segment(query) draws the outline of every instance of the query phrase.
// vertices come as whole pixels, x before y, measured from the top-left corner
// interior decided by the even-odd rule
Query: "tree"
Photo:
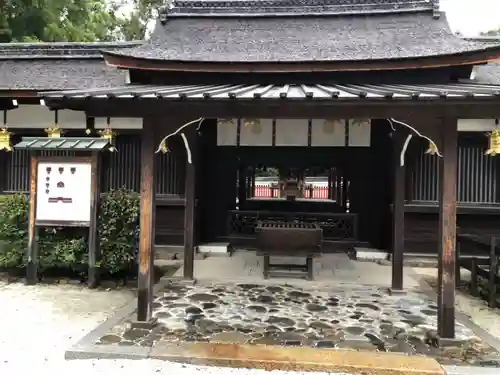
[[[7,42],[69,41],[76,42],[105,41],[114,40],[120,38],[120,30],[121,20],[116,17],[116,5],[105,0],[0,0],[0,42]]]
[[[167,2],[164,0],[133,0],[133,9],[127,16],[122,19],[120,30],[124,39],[127,40],[140,40],[145,38],[149,21],[154,20],[158,15],[156,10]]]

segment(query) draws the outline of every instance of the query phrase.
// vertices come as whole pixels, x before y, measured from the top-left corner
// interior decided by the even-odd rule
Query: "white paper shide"
[[[82,162],[38,162],[37,183],[36,221],[74,222],[90,222],[91,184],[91,164]]]

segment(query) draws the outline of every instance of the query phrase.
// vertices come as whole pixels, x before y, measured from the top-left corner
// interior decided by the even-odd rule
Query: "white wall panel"
[[[351,147],[369,147],[371,143],[370,141],[371,135],[371,124],[370,120],[358,119],[349,119],[349,125],[348,130],[349,132],[348,137],[349,143],[347,144]]]
[[[308,146],[308,126],[309,120],[305,119],[276,119],[276,123],[275,146]]]
[[[113,129],[120,129],[124,130],[133,129],[142,129],[142,124],[143,118],[132,118],[110,117],[110,127]],[[107,127],[107,118],[97,117],[99,118],[95,118],[95,129],[103,129]]]
[[[476,131],[479,132],[488,132],[495,128],[495,119],[458,119],[458,131],[465,131],[472,132]]]
[[[220,119],[217,123],[217,146],[235,146],[237,143],[237,119],[232,119],[224,120]]]
[[[7,111],[7,125],[11,128],[20,128],[43,129],[51,127],[55,124],[55,111],[50,111],[48,107],[37,104],[35,105],[20,105],[18,108]],[[81,111],[63,110],[58,110],[58,123],[61,128],[66,129],[86,129],[86,118],[85,113]]]
[[[346,142],[346,120],[342,119],[334,120],[314,119],[312,120],[311,141],[311,146],[328,147],[344,147]]]
[[[240,136],[240,146],[272,146],[272,119],[260,119],[258,124],[255,126],[244,126],[245,119],[241,119]]]

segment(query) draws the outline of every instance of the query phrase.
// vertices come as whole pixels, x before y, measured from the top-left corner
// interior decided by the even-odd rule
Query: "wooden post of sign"
[[[441,139],[442,141],[441,152],[443,156],[440,161],[440,190],[439,213],[439,253],[438,276],[438,333],[441,338],[446,339],[455,339],[455,269],[456,256],[455,252],[456,236],[456,194],[457,172],[457,143],[458,135],[456,119],[450,118],[445,118],[441,125]]]
[[[154,170],[155,158],[155,123],[154,118],[145,118],[143,121],[143,128],[141,136],[141,161],[140,198],[140,223],[139,256],[138,294],[137,322],[152,322],[152,306],[154,278],[153,272],[154,262],[153,254],[154,238],[155,206],[154,198],[155,196]]]
[[[91,157],[91,194],[90,219],[88,243],[88,288],[96,288],[100,282],[100,251],[98,231],[97,227],[100,196],[99,182],[100,178],[99,171],[99,156],[97,153],[93,153]]]
[[[403,263],[404,241],[404,208],[405,202],[405,166],[401,164],[401,152],[407,133],[399,128],[393,135],[393,166],[394,170],[393,187],[393,213],[392,217],[393,221],[392,240],[392,279],[390,292],[394,294],[399,294],[403,293]]]
[[[38,267],[39,259],[37,237],[38,232],[35,219],[36,212],[37,190],[38,160],[38,158],[35,154],[31,154],[30,163],[30,185],[28,225],[28,237],[26,285],[35,285],[38,281]]]

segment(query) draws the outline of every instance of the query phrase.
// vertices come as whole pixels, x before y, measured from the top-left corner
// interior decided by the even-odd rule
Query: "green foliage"
[[[147,26],[149,21],[154,20],[157,16],[156,10],[166,2],[165,0],[133,0],[133,9],[127,17],[122,19],[120,23],[120,30],[125,40],[140,40],[145,38]]]
[[[100,210],[99,234],[100,240],[100,248],[102,255],[102,263],[110,273],[114,273],[132,268],[135,266],[137,254],[137,243],[139,232],[139,195],[123,189],[108,193],[105,199],[102,200]]]
[[[119,0],[0,0],[0,42],[53,42],[57,41],[82,42],[122,40],[136,40],[144,38],[147,22],[155,17],[157,7],[163,4],[164,0],[134,0],[131,8],[129,3]],[[128,13],[120,12],[124,5],[128,5]]]
[[[23,258],[25,254],[25,250],[27,245],[28,231],[28,202],[24,195],[14,195],[3,197],[0,201],[0,267],[7,268],[13,268],[20,267],[23,263]]]
[[[137,252],[137,242],[139,231],[139,194],[123,189],[105,194],[101,200],[98,228],[102,257],[99,263],[103,273],[112,274],[135,271]],[[62,272],[82,275],[86,274],[88,266],[88,251],[87,236],[88,230],[84,228],[50,228],[39,231],[40,265],[41,272],[58,270]],[[19,269],[24,268],[28,234],[28,202],[24,195],[7,195],[0,198],[0,268],[7,269]]]

